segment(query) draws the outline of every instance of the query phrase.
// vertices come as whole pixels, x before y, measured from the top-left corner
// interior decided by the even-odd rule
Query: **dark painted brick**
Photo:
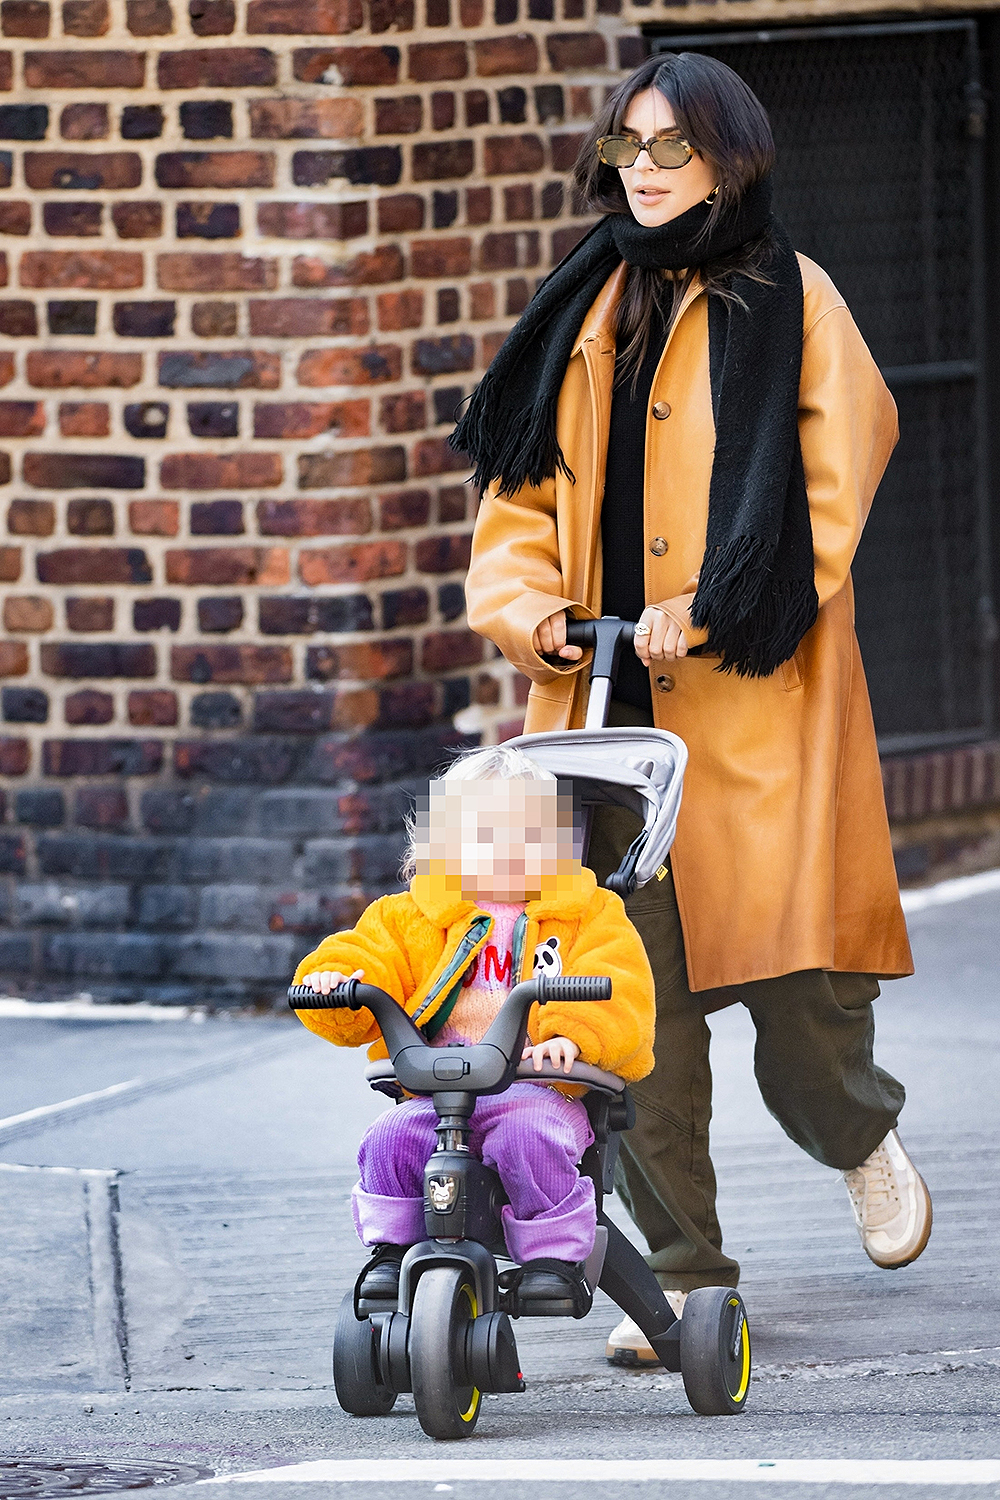
[[[465,606],[465,593],[463,585],[459,583],[449,583],[440,586],[438,590],[438,608],[444,620],[449,622],[457,618],[463,613]]]
[[[218,138],[233,138],[232,104],[228,101],[217,100],[211,101],[182,101],[179,112],[182,133],[186,139],[199,140]]]
[[[181,618],[181,601],[173,598],[146,598],[133,602],[133,628],[137,631],[153,631],[165,628],[174,631],[179,630]]]
[[[308,634],[318,630],[333,633],[371,630],[373,625],[371,600],[364,594],[326,597],[312,595],[305,597],[264,596],[258,602],[258,626],[262,634]]]
[[[242,535],[244,531],[243,510],[242,502],[238,500],[218,500],[214,501],[192,503],[190,514],[190,530],[193,535]]]
[[[40,582],[55,584],[148,584],[152,582],[152,572],[146,553],[140,548],[109,548],[68,548],[38,554],[36,561],[37,576]]]
[[[162,741],[108,738],[86,740],[77,738],[43,741],[43,774],[57,776],[125,776],[153,774],[161,769],[163,756]]]
[[[86,689],[67,696],[64,706],[66,722],[71,725],[103,725],[111,722],[114,716],[114,699],[110,694],[91,689]]]
[[[172,846],[155,840],[114,836],[48,834],[38,838],[37,850],[40,873],[47,875],[68,875],[83,879],[130,879],[146,881],[164,878],[169,870],[172,856]]]
[[[33,967],[33,953],[31,936],[24,934],[6,934],[0,934],[0,973],[29,973]]]
[[[115,530],[115,514],[113,504],[108,499],[72,499],[67,506],[67,528],[72,535],[89,536],[104,536],[113,535]]]
[[[231,729],[239,726],[242,721],[242,707],[239,701],[234,695],[223,692],[207,692],[195,696],[191,701],[190,709],[192,726],[205,729]]]
[[[198,620],[199,630],[205,633],[226,633],[239,628],[243,621],[244,615],[243,599],[238,596],[221,597],[215,596],[198,600]]]
[[[161,105],[132,105],[123,107],[120,124],[120,132],[123,139],[158,139],[162,133],[164,121],[163,111]]]
[[[294,152],[292,159],[292,181],[297,186],[323,186],[332,179],[344,179],[355,185],[365,184],[392,185],[399,181],[402,171],[402,155],[399,147],[375,146],[341,150]]]
[[[35,827],[53,828],[61,826],[65,818],[65,803],[63,793],[59,789],[31,788],[17,791],[15,801],[15,814],[17,821]]]
[[[96,333],[97,301],[54,300],[47,303],[48,326],[50,334],[57,336],[90,336]]]
[[[121,828],[127,824],[129,815],[128,799],[123,788],[117,785],[101,786],[83,786],[77,790],[75,800],[75,820],[78,825],[99,830]]]
[[[5,687],[0,690],[0,702],[4,720],[9,723],[47,723],[49,709],[48,694],[39,688]]]
[[[139,892],[138,923],[142,928],[164,931],[178,931],[190,928],[194,925],[197,907],[197,898],[194,890],[185,885],[147,885]]]
[[[413,587],[401,590],[389,590],[381,596],[383,629],[391,629],[400,626],[420,624],[426,622],[429,616],[429,596],[426,589]]]
[[[0,104],[0,139],[11,140],[37,141],[45,138],[48,129],[49,113],[48,105],[40,104]]]
[[[69,678],[144,678],[155,677],[157,673],[156,652],[152,645],[115,642],[86,643],[70,642],[43,642],[41,646],[42,671],[51,676]]]
[[[53,453],[29,453],[24,455],[22,472],[25,482],[45,489],[98,488],[134,490],[143,489],[145,482],[145,460],[131,455],[75,454],[57,452]]]
[[[127,432],[134,437],[153,439],[166,437],[170,408],[166,403],[153,402],[127,403],[123,412],[123,421]]]
[[[47,973],[64,977],[97,977],[109,979],[155,979],[166,973],[171,948],[161,939],[151,935],[77,931],[70,933],[59,933],[45,939],[43,947],[43,961]]]
[[[413,355],[413,369],[420,374],[433,375],[473,369],[475,348],[472,336],[462,334],[433,339],[417,339],[414,344]]]
[[[242,737],[228,740],[211,739],[176,742],[174,748],[174,769],[181,776],[204,776],[211,780],[231,784],[277,784],[287,781],[294,773],[302,756],[298,743],[283,737]]]
[[[298,690],[292,691],[255,694],[253,728],[257,733],[317,733],[331,729],[335,700],[333,693]]]
[[[239,205],[234,203],[195,202],[178,204],[176,210],[176,234],[178,238],[196,238],[208,240],[231,239],[241,234]]]
[[[18,875],[24,875],[26,868],[26,851],[23,837],[16,834],[2,834],[0,838],[0,872]]]
[[[235,402],[197,402],[188,404],[187,411],[189,429],[193,436],[226,438],[238,436],[239,407]],[[243,534],[241,502],[218,502],[239,505],[239,523],[234,531],[227,525],[218,530],[201,530],[199,534]],[[192,531],[198,531],[192,516]],[[202,505],[201,513],[208,515],[206,507]]]
[[[140,804],[140,814],[143,824],[150,832],[170,834],[187,834],[193,829],[195,817],[195,804],[193,796],[187,792],[174,789],[153,789],[143,792]]]
[[[172,301],[139,301],[113,304],[113,324],[115,333],[123,337],[156,338],[173,336],[176,314],[176,304]]]

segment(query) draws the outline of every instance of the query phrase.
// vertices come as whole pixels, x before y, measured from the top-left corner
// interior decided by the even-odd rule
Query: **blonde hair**
[[[518,746],[502,744],[461,751],[436,781],[457,782],[461,781],[516,780],[540,782],[556,782],[557,778],[534,761]],[[407,813],[405,820],[407,843],[400,870],[401,880],[408,882],[413,878],[416,868],[418,818],[416,810]]]

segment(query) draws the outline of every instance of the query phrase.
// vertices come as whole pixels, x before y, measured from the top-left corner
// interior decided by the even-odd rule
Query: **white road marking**
[[[37,1107],[5,1118],[0,1119],[0,1133],[4,1133],[13,1127],[18,1127],[56,1115],[73,1111],[104,1100],[132,1091],[143,1083],[142,1078],[135,1078],[112,1086],[51,1104]]]
[[[182,1021],[205,1022],[205,1011],[185,1006],[159,1006],[141,1002],[133,1004],[97,1003],[84,999],[47,1002],[0,995],[0,1019],[29,1019],[91,1021],[99,1022],[120,1021],[176,1022]]]
[[[319,1460],[264,1470],[215,1477],[200,1483],[398,1483],[464,1481],[603,1482],[613,1487],[625,1482],[661,1481],[881,1485],[995,1485],[1000,1483],[1000,1460],[768,1460],[440,1459],[404,1459],[400,1460]]]
[[[913,914],[935,906],[950,904],[983,894],[1000,890],[1000,868],[945,881],[927,888],[905,890],[900,893],[904,913]]]

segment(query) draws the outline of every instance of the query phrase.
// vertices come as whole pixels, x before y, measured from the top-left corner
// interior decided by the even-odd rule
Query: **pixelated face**
[[[570,790],[553,781],[505,780],[432,780],[427,802],[417,816],[417,859],[443,860],[447,887],[470,900],[520,901],[534,899],[555,883],[558,861],[573,858],[573,810]]]

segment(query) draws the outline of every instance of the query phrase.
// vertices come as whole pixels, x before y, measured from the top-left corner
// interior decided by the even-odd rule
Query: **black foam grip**
[[[612,993],[612,982],[609,976],[587,976],[585,977],[543,977],[538,980],[538,1003],[543,1004],[553,1002],[592,1002],[610,1000]]]
[[[354,979],[334,988],[328,995],[316,993],[311,986],[303,984],[291,986],[288,991],[288,1005],[293,1010],[332,1009],[339,1008],[360,1009],[361,1005],[356,998],[359,981]]]

